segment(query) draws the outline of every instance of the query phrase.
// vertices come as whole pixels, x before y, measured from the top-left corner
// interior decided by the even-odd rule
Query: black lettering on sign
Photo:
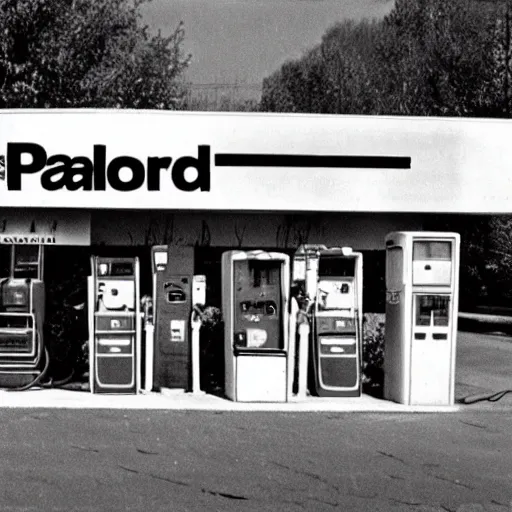
[[[52,191],[65,189],[71,191],[106,191],[107,185],[112,189],[123,192],[135,191],[144,187],[149,191],[160,191],[162,170],[171,170],[170,177],[175,187],[180,191],[189,192],[199,191],[204,192],[211,191],[211,154],[209,145],[199,145],[197,156],[184,155],[176,159],[170,156],[149,156],[145,162],[131,156],[118,156],[108,161],[107,146],[98,144],[93,146],[93,157],[58,154],[48,156],[45,148],[35,143],[23,142],[7,143],[7,153],[4,166],[0,155],[0,179],[7,173],[7,190],[22,191],[22,176],[40,173],[40,184],[45,190]],[[305,168],[318,168],[399,169],[411,169],[411,158],[402,156],[320,155],[229,153],[216,153],[214,164],[218,167],[263,167],[275,169],[286,167]],[[122,174],[128,177],[122,179]]]
[[[31,143],[9,143],[7,146],[7,186],[8,190],[21,191],[21,178],[23,174],[31,174],[39,172],[45,167],[47,160],[47,154],[43,147],[37,144]],[[24,164],[22,162],[22,155],[27,155],[31,157],[31,162]]]
[[[183,156],[175,160],[169,156],[159,157],[149,156],[146,163],[132,156],[119,156],[107,161],[107,148],[103,145],[94,145],[92,160],[85,156],[71,156],[64,154],[49,155],[42,146],[34,143],[18,142],[8,143],[6,162],[8,190],[22,191],[22,176],[40,173],[40,182],[43,189],[53,191],[65,189],[71,191],[106,191],[107,185],[114,190],[126,192],[138,190],[146,185],[147,191],[159,191],[161,183],[161,171],[171,168],[170,178],[177,189],[186,192],[210,190],[210,146],[200,145],[198,149],[198,156]],[[188,169],[194,169],[196,172],[193,178],[187,175]],[[3,167],[0,160],[0,179]],[[124,173],[128,178],[121,178]]]

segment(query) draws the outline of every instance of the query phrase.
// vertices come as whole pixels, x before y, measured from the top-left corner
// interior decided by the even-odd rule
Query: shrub
[[[368,313],[364,315],[363,324],[363,345],[362,349],[363,371],[363,389],[369,394],[376,396],[382,396],[384,379],[383,365],[384,357],[385,315],[381,314]]]
[[[201,380],[201,388],[206,391],[215,392],[221,391],[224,387],[224,325],[222,317],[222,313],[220,309],[212,306],[206,306],[202,312],[202,322],[200,334],[201,358],[200,366]]]

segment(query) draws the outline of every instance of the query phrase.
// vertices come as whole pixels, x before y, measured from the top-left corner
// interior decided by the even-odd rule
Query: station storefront
[[[299,246],[349,247],[364,260],[362,313],[384,313],[386,298],[386,235],[395,231],[422,232],[429,224],[433,213],[473,213],[509,211],[509,199],[503,184],[510,178],[506,172],[494,180],[507,162],[494,150],[503,149],[510,126],[504,122],[483,123],[487,136],[495,135],[486,151],[478,151],[475,140],[482,141],[482,124],[472,121],[321,116],[285,116],[139,112],[64,111],[10,112],[0,115],[0,140],[4,154],[0,195],[0,267],[5,277],[12,262],[12,246],[22,255],[22,246],[43,245],[47,319],[52,331],[47,337],[62,340],[61,352],[56,344],[52,348],[56,372],[66,373],[91,335],[87,319],[88,279],[92,272],[91,256],[110,258],[138,258],[139,297],[154,296],[152,247],[187,248],[193,274],[206,276],[206,306],[222,309],[222,255],[230,250],[287,254],[291,262]],[[491,170],[481,182],[483,164]]]

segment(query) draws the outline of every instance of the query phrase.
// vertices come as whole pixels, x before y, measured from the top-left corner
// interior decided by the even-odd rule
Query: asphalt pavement
[[[374,511],[512,511],[512,412],[473,411],[451,414],[264,413],[91,410],[40,410],[4,409],[1,416],[0,467],[0,511],[142,510],[155,511],[318,511],[349,510]]]
[[[412,511],[512,511],[512,395],[506,395],[501,401],[460,405],[458,411],[449,413],[359,412],[286,412],[110,409],[0,408],[0,512],[7,511],[227,511]],[[456,395],[458,399],[477,393],[493,393],[511,387],[512,337],[461,332],[457,349]],[[43,396],[46,390],[33,392]]]
[[[512,337],[501,334],[494,334],[459,332],[457,342],[456,370],[455,375],[456,384],[455,391],[455,398],[459,400],[465,397],[481,394],[490,394],[506,390],[512,390]],[[512,407],[512,391],[497,402],[480,402],[471,406],[487,409],[491,408],[495,410],[504,407]]]

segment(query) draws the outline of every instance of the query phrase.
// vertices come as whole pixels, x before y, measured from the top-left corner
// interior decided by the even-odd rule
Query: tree
[[[325,71],[326,92],[329,98],[328,112],[343,114],[376,114],[379,97],[376,84],[382,76],[383,71],[380,63],[376,58],[376,42],[381,34],[381,23],[364,21],[355,24],[351,19],[335,25],[323,36],[320,51],[323,58]]]
[[[335,25],[323,36],[322,43],[305,54],[302,58],[284,63],[281,68],[263,81],[262,99],[260,107],[262,111],[354,114],[372,114],[378,99],[374,82],[378,76],[376,72],[378,65],[376,61],[375,42],[380,30],[380,23],[346,21]]]
[[[504,2],[499,2],[493,6],[494,22],[494,27],[492,33],[492,50],[489,61],[489,73],[485,91],[486,110],[494,117],[510,117],[512,110],[511,100],[512,94],[512,2],[507,0]]]
[[[305,95],[304,84],[305,83],[302,62],[299,60],[285,62],[281,68],[269,77],[263,80],[261,110],[275,112],[301,112],[303,107],[303,96]]]
[[[377,47],[382,60],[387,65],[387,72],[383,77],[382,95],[387,105],[387,113],[411,115],[447,115],[454,116],[479,114],[482,108],[482,93],[487,77],[491,40],[489,33],[490,20],[486,9],[472,0],[455,0],[448,2],[441,0],[420,0],[413,2],[406,0],[397,0],[394,10],[384,19],[384,36]]]
[[[182,51],[184,32],[182,23],[169,36],[149,35],[147,27],[142,25],[139,7],[146,0],[1,0],[0,5],[0,108],[144,108],[177,109],[181,103],[186,89],[181,77],[190,60]]]

